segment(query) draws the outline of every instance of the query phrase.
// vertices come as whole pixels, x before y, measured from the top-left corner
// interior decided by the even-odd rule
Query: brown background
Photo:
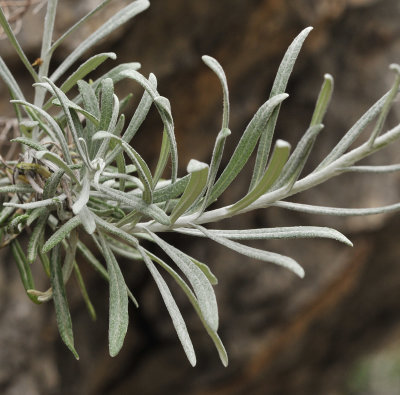
[[[5,250],[0,268],[0,393],[5,394],[275,394],[353,394],[394,395],[400,393],[400,248],[398,242],[399,219],[398,215],[361,218],[322,218],[268,209],[255,212],[220,225],[229,227],[301,225],[327,225],[339,227],[355,244],[353,250],[329,240],[256,243],[252,245],[288,254],[304,264],[307,276],[302,281],[283,269],[249,260],[205,241],[167,237],[195,256],[209,264],[220,280],[216,290],[220,308],[221,335],[230,356],[230,367],[223,368],[213,347],[201,325],[179,291],[175,293],[192,335],[198,357],[198,366],[193,369],[186,360],[155,285],[140,264],[120,260],[123,271],[141,305],[139,310],[131,309],[131,323],[123,351],[114,360],[107,356],[107,286],[86,267],[90,293],[99,315],[97,323],[91,322],[73,282],[69,287],[76,343],[81,360],[76,362],[58,338],[52,306],[33,306],[25,296],[10,256]],[[221,123],[221,92],[217,79],[201,61],[201,55],[208,54],[217,58],[224,67],[229,82],[232,110],[230,126],[232,131],[226,150],[225,163],[252,115],[268,97],[274,74],[287,47],[300,30],[309,25],[314,26],[295,67],[287,89],[290,97],[284,104],[278,123],[276,135],[295,144],[307,127],[324,73],[329,72],[335,76],[335,94],[322,134],[314,149],[309,170],[318,163],[362,113],[390,87],[394,76],[388,72],[388,64],[400,61],[400,5],[398,0],[218,0],[153,0],[150,8],[100,46],[97,51],[116,51],[119,62],[140,61],[144,75],[154,71],[159,80],[159,91],[171,100],[180,154],[181,175],[190,157],[209,162],[213,142]],[[368,207],[393,203],[399,200],[399,176],[344,176],[295,199],[329,206]],[[138,135],[135,145],[151,164],[155,163],[160,141],[160,122],[153,113]],[[36,16],[27,13],[19,38],[32,61],[38,56],[42,13]],[[97,1],[62,0],[56,35]],[[242,176],[221,199],[223,203],[233,202],[245,192],[251,169],[249,165]],[[29,79],[7,44],[1,41],[0,52],[29,90]],[[397,163],[399,144],[368,161],[375,164]],[[55,63],[60,62],[81,36],[93,29],[99,19],[56,52]],[[136,85],[125,84],[119,87],[121,95],[131,90],[140,98],[141,92]],[[0,85],[2,115],[9,111],[4,85]],[[398,105],[387,120],[390,127],[400,120]],[[118,0],[112,5],[118,8],[123,1]]]

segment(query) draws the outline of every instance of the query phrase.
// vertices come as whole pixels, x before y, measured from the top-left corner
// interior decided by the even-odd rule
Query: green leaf
[[[319,170],[333,162],[337,159],[340,158],[359,136],[370,122],[381,112],[390,94],[390,91],[383,96],[349,129],[338,143],[332,150],[317,167],[314,172]]]
[[[19,271],[22,283],[26,291],[35,288],[33,277],[30,266],[18,240],[14,239],[11,243],[11,250]],[[35,303],[40,304],[36,296],[27,293],[30,299]]]
[[[50,271],[51,275],[50,278],[51,284],[58,328],[62,339],[66,345],[77,359],[80,359],[74,347],[74,342],[71,318],[63,279],[60,261],[60,255],[59,246],[56,246],[52,251],[50,263]]]
[[[129,4],[114,15],[103,24],[93,33],[79,44],[77,48],[68,56],[63,61],[50,77],[52,81],[56,82],[59,77],[64,74],[66,70],[88,50],[94,46],[99,41],[123,24],[135,16],[149,7],[150,3],[146,0],[138,0]]]
[[[154,182],[153,180],[154,185],[156,185],[161,177],[164,171],[168,161],[170,149],[169,141],[168,136],[165,130],[164,129],[160,153],[156,168],[154,175]]]
[[[149,257],[146,252],[142,247],[138,246],[138,250],[142,255],[144,262],[155,281],[159,289],[165,304],[170,315],[179,339],[180,340],[187,357],[192,366],[196,366],[196,358],[192,342],[189,336],[186,325],[177,305],[166,283]]]
[[[273,252],[265,251],[255,248],[244,245],[220,236],[210,232],[205,228],[195,224],[192,224],[193,227],[201,231],[205,236],[214,241],[230,249],[248,257],[259,260],[276,264],[284,267],[290,270],[303,279],[304,275],[304,271],[302,267],[293,259]]]
[[[223,93],[223,110],[222,129],[228,129],[229,125],[229,115],[230,109],[229,98],[229,94],[227,82],[226,77],[224,71],[222,67],[216,59],[210,56],[204,55],[202,58],[203,62],[216,74],[220,81],[222,87]]]
[[[70,75],[65,82],[61,85],[60,89],[65,93],[66,93],[80,80],[86,77],[86,75],[93,71],[105,61],[108,59],[116,60],[116,54],[111,52],[107,53],[103,53],[93,56],[85,62],[79,66],[77,70]]]
[[[229,230],[223,230],[209,229],[208,232],[212,234],[232,240],[257,240],[309,238],[326,238],[333,239],[348,245],[352,246],[351,241],[335,229],[323,227],[305,226],[298,226],[294,227],[287,227],[265,228],[251,229]],[[191,236],[206,237],[206,235],[199,230],[187,228],[178,228],[173,231]]]
[[[9,140],[12,142],[16,142],[27,146],[37,151],[43,151],[47,150],[46,147],[45,147],[39,143],[29,138],[25,137],[19,137]]]
[[[315,107],[310,126],[314,126],[322,123],[325,114],[329,105],[332,95],[333,91],[334,83],[333,77],[329,74],[324,74],[324,82],[321,88]]]
[[[270,95],[271,98],[286,91],[288,81],[299,53],[304,42],[308,35],[311,31],[313,27],[307,27],[296,37],[288,48],[283,58],[276,75]],[[252,178],[249,189],[252,190],[256,182],[258,182],[264,173],[268,158],[272,140],[276,124],[280,109],[280,103],[274,110],[268,122],[261,135],[259,144]]]
[[[199,306],[206,321],[214,331],[217,331],[219,319],[218,316],[218,309],[215,294],[212,286],[207,277],[204,273],[188,256],[169,244],[152,232],[147,229],[146,230],[151,236],[154,241],[174,262],[185,275],[188,279],[193,288],[195,294],[199,302]]]
[[[310,214],[324,215],[345,216],[357,216],[372,215],[376,214],[396,212],[400,210],[400,203],[385,206],[370,208],[345,208],[327,207],[311,205],[296,203],[279,201],[272,204],[274,206],[305,213]]]
[[[178,201],[171,214],[170,218],[172,224],[182,215],[201,197],[206,185],[208,174],[209,169],[208,165],[202,162],[192,159],[189,163],[187,167],[187,171],[190,175],[190,179],[188,184],[185,189],[184,193]]]
[[[12,30],[11,26],[9,24],[1,6],[0,7],[0,24],[3,29],[3,33],[6,34],[9,41],[16,51],[22,62],[33,78],[35,82],[39,81],[38,75],[27,58],[16,37]]]
[[[289,96],[286,94],[280,94],[274,97],[273,97],[261,106],[248,125],[237,146],[228,164],[225,168],[222,174],[214,185],[210,194],[209,202],[212,203],[221,195],[237,176],[247,162],[256,145],[259,138],[262,132],[266,127],[268,121],[274,109],[284,100]]]
[[[260,180],[248,194],[243,198],[233,205],[234,206],[229,207],[229,211],[236,212],[241,210],[247,207],[261,196],[265,194],[269,190],[273,184],[277,179],[281,173],[284,166],[289,156],[290,150],[290,144],[285,141],[281,140],[277,140],[270,162],[263,176]]]
[[[90,316],[93,321],[97,320],[96,319],[96,313],[93,305],[88,294],[86,286],[81,273],[79,267],[75,261],[74,263],[74,270],[77,281],[83,298],[87,308]]]
[[[109,351],[111,358],[117,355],[122,347],[126,334],[129,322],[128,307],[128,300],[127,287],[118,264],[113,254],[101,233],[99,233],[100,242],[105,260],[106,260],[109,277],[110,290],[109,311]]]
[[[28,193],[32,193],[33,191],[32,187],[28,184],[16,184],[12,185],[0,186],[0,194],[16,193],[19,194]]]
[[[28,247],[28,262],[33,263],[36,259],[38,253],[39,243],[42,239],[43,234],[48,220],[49,213],[47,210],[41,214],[29,240]]]
[[[202,213],[206,209],[210,202],[209,199],[217,174],[222,158],[226,138],[231,134],[231,130],[224,128],[219,133],[216,140],[213,151],[210,168],[207,181],[207,190],[201,211]]]
[[[67,164],[56,154],[52,152],[48,151],[40,151],[35,153],[36,158],[39,160],[46,159],[50,161],[56,165],[61,169],[65,171],[65,172],[76,184],[80,185],[80,183],[75,174]]]
[[[400,65],[396,64],[391,64],[390,69],[394,71],[396,75],[394,83],[391,89],[376,123],[374,129],[371,134],[369,141],[370,146],[373,146],[376,139],[380,133],[386,120],[388,114],[392,106],[392,104],[399,92],[400,80]]]
[[[42,253],[46,253],[52,249],[61,242],[67,237],[68,237],[72,230],[81,224],[81,220],[79,216],[74,216],[60,227],[57,231],[53,233],[44,245],[42,249]]]
[[[57,189],[63,175],[64,175],[65,171],[64,169],[59,169],[59,170],[52,174],[46,181],[43,191],[43,199],[46,199],[54,197],[57,192]]]
[[[12,94],[13,97],[19,100],[24,101],[25,99],[23,94],[18,84],[7,66],[4,62],[1,56],[0,59],[0,76]]]
[[[181,195],[184,191],[190,179],[190,175],[187,175],[182,178],[177,180],[175,183],[167,185],[163,187],[160,187],[154,191],[153,196],[153,203],[159,203],[164,202],[177,197]]]
[[[323,124],[319,124],[321,125],[310,126],[298,143],[295,149],[289,159],[286,163],[277,181],[273,187],[275,190],[286,185],[289,191],[302,171],[311,151],[316,138],[320,132],[323,128]]]
[[[219,354],[220,358],[225,368],[228,364],[228,357],[224,346],[216,331],[211,328],[206,321],[202,313],[198,302],[195,296],[189,287],[180,276],[177,272],[176,272],[168,265],[162,260],[153,254],[146,250],[145,251],[152,260],[157,263],[167,271],[181,288],[187,296],[189,300],[193,306],[201,321],[215,345]]]
[[[52,45],[50,49],[50,53],[53,53],[58,46],[73,32],[79,27],[86,22],[87,22],[88,19],[99,11],[111,1],[112,0],[103,0],[100,4],[83,17],[78,21],[57,39]]]
[[[66,199],[66,195],[64,194],[59,195],[59,196],[48,199],[40,200],[31,202],[23,203],[15,203],[11,201],[3,204],[4,207],[8,207],[19,208],[26,210],[34,209],[36,208],[52,206],[57,204],[57,202],[60,202]]]

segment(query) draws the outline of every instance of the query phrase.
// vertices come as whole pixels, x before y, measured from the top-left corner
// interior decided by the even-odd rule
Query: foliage
[[[178,155],[171,109],[168,99],[158,94],[156,77],[152,74],[147,78],[138,72],[139,63],[120,64],[93,82],[87,76],[102,63],[117,56],[112,53],[100,53],[79,64],[81,56],[101,39],[149,6],[148,0],[132,1],[86,39],[49,75],[51,57],[61,42],[110,1],[106,0],[53,43],[53,30],[58,0],[48,0],[44,27],[40,65],[38,71],[29,62],[0,7],[0,24],[34,81],[34,101],[29,103],[5,62],[0,58],[0,75],[10,92],[21,134],[12,141],[20,146],[21,153],[12,160],[2,162],[0,169],[0,192],[2,199],[0,222],[1,246],[10,246],[28,296],[37,304],[53,299],[60,335],[77,359],[65,285],[75,271],[91,316],[96,317],[79,269],[78,253],[109,282],[109,352],[113,357],[121,350],[128,325],[128,299],[137,302],[125,283],[116,254],[145,264],[158,287],[189,361],[195,366],[196,357],[183,317],[159,269],[166,271],[186,294],[216,347],[224,365],[228,365],[228,357],[218,334],[218,309],[213,287],[218,282],[208,266],[189,256],[164,240],[160,233],[171,232],[209,239],[246,256],[285,267],[303,278],[304,270],[293,258],[247,246],[242,241],[255,239],[330,238],[352,245],[346,237],[334,229],[307,226],[236,230],[210,230],[202,225],[257,209],[274,206],[311,213],[338,215],[361,215],[399,210],[400,204],[370,209],[339,209],[296,204],[285,200],[290,196],[313,187],[344,172],[355,171],[387,172],[399,169],[399,165],[380,167],[353,166],[356,162],[393,142],[400,134],[400,124],[382,134],[385,119],[399,89],[400,66],[390,66],[396,75],[392,89],[374,104],[353,126],[314,171],[302,178],[301,174],[316,139],[323,128],[322,122],[333,91],[333,77],[325,76],[309,127],[292,152],[289,142],[277,139],[272,149],[273,135],[281,104],[288,96],[285,90],[297,56],[311,28],[304,29],[294,40],[284,56],[268,99],[250,121],[226,167],[220,170],[225,143],[229,135],[229,93],[224,71],[215,58],[204,56],[203,61],[220,79],[223,96],[223,118],[209,165],[193,159],[188,163],[186,177],[178,176]],[[153,104],[163,122],[162,145],[154,173],[131,144]],[[234,181],[257,147],[256,160],[248,192],[238,202],[225,207],[209,208]],[[131,120],[124,116],[130,97],[119,99],[115,93],[115,85],[122,80],[132,80],[145,90]],[[49,288],[45,291],[36,290],[30,264],[40,261],[49,280]],[[369,140],[353,149],[353,142],[375,118],[376,122]],[[148,242],[156,244],[172,260],[169,264],[148,249]],[[91,251],[84,242],[89,234],[98,251]],[[26,252],[20,243],[20,235],[29,235]],[[66,95],[75,87],[80,93],[71,99]],[[65,78],[65,74],[77,61],[79,66]],[[172,174],[163,179],[169,160]],[[103,257],[104,264],[94,256],[97,252]]]

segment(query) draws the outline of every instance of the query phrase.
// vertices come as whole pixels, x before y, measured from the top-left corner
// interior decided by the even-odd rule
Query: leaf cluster
[[[187,166],[187,175],[178,177],[178,154],[170,101],[158,92],[157,80],[153,73],[146,77],[140,73],[138,63],[120,64],[92,82],[87,76],[105,61],[116,59],[113,53],[98,54],[83,62],[61,82],[57,82],[85,52],[123,23],[147,8],[150,2],[143,0],[131,2],[85,40],[49,75],[51,56],[64,39],[110,2],[104,1],[52,44],[53,29],[58,1],[49,0],[43,33],[42,62],[38,72],[29,64],[0,7],[0,23],[34,80],[35,97],[33,102],[28,101],[4,61],[0,57],[0,76],[9,89],[20,127],[20,136],[12,141],[21,146],[21,153],[15,160],[2,163],[0,170],[0,193],[2,200],[0,215],[0,237],[2,246],[10,246],[28,296],[37,304],[53,300],[60,334],[66,345],[77,358],[66,289],[66,285],[74,272],[91,316],[95,319],[95,312],[80,271],[80,265],[86,260],[109,284],[109,353],[114,357],[121,350],[128,327],[128,302],[138,303],[126,284],[116,256],[122,256],[144,264],[156,283],[190,363],[196,365],[195,352],[184,320],[162,273],[170,276],[187,296],[214,344],[224,365],[228,365],[228,357],[218,333],[219,320],[217,303],[213,287],[218,281],[209,267],[170,244],[162,236],[162,232],[171,232],[209,239],[248,257],[282,266],[303,277],[305,270],[292,258],[248,246],[242,241],[258,239],[328,238],[352,245],[346,237],[332,228],[302,226],[278,228],[227,230],[207,229],[204,224],[273,205],[291,210],[338,215],[359,215],[398,210],[399,204],[381,208],[357,210],[299,205],[283,200],[298,192],[315,186],[341,173],[351,171],[396,171],[399,165],[382,168],[353,166],[356,162],[389,144],[400,136],[400,125],[382,134],[385,119],[399,90],[400,68],[396,64],[391,66],[396,75],[392,89],[368,110],[344,136],[315,170],[301,179],[304,166],[323,127],[323,118],[332,96],[333,77],[325,75],[309,126],[293,151],[288,142],[279,139],[274,142],[274,132],[281,104],[289,97],[285,90],[296,59],[311,28],[304,29],[294,40],[283,57],[269,97],[251,119],[225,168],[220,170],[226,141],[231,133],[229,127],[230,108],[228,87],[224,71],[216,59],[204,55],[203,60],[221,82],[223,101],[222,123],[209,164],[192,159]],[[134,147],[134,138],[153,105],[162,120],[162,142],[156,169],[152,170]],[[248,190],[240,200],[226,207],[209,209],[237,178],[254,152],[255,164]],[[118,98],[115,86],[121,81],[132,81],[143,89],[142,97],[129,120],[124,111],[131,110],[130,97]],[[31,265],[39,262],[49,280],[49,288],[43,292],[35,288]],[[355,140],[376,117],[376,124],[367,142],[350,150]],[[149,243],[159,247],[169,259],[168,263],[152,252]],[[29,235],[27,247],[21,246],[19,235]],[[90,237],[97,251],[92,251],[84,241]],[[79,92],[74,98],[70,94],[72,88]],[[166,178],[169,163],[171,171]]]

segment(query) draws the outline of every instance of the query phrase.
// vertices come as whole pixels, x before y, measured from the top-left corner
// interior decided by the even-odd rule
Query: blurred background
[[[124,347],[116,358],[109,358],[107,349],[108,309],[108,286],[88,267],[82,266],[98,316],[97,322],[91,322],[74,281],[68,287],[76,344],[81,360],[77,362],[62,343],[57,332],[53,305],[35,306],[26,296],[9,252],[3,250],[0,266],[0,393],[7,395],[128,394],[293,395],[400,395],[400,247],[399,240],[400,218],[397,214],[350,218],[328,218],[301,214],[270,208],[240,216],[216,226],[234,228],[303,225],[335,226],[354,242],[353,248],[325,240],[259,242],[251,245],[292,256],[304,266],[307,276],[302,280],[281,268],[250,260],[204,240],[167,237],[192,255],[209,264],[219,281],[216,292],[220,310],[220,334],[230,357],[229,368],[222,367],[212,343],[183,295],[169,282],[188,325],[198,357],[198,367],[191,368],[183,352],[157,288],[141,264],[120,260],[126,280],[141,304],[138,310],[131,306],[131,321]],[[97,52],[114,51],[119,56],[115,62],[140,61],[144,76],[153,71],[159,79],[159,92],[170,99],[175,121],[182,175],[190,158],[209,162],[221,121],[222,95],[217,77],[201,62],[201,56],[207,54],[217,58],[225,69],[230,89],[232,134],[229,138],[224,159],[226,163],[251,116],[267,98],[279,63],[290,42],[306,25],[314,27],[302,50],[287,88],[290,98],[283,104],[275,135],[295,145],[306,129],[325,73],[335,76],[335,92],[325,123],[325,128],[315,146],[307,170],[312,170],[361,115],[391,87],[393,75],[388,69],[389,63],[400,62],[400,2],[396,0],[152,0],[151,7],[100,45]],[[308,192],[295,197],[296,201],[336,207],[371,207],[400,201],[400,177],[396,174],[377,176],[352,174],[340,177]],[[0,1],[15,18],[18,37],[32,62],[39,56],[44,7],[35,14],[31,11],[42,1],[5,1]],[[160,147],[162,125],[153,112],[136,137],[135,147],[154,166]],[[57,17],[56,37],[101,1],[60,0],[60,10]],[[80,41],[127,1],[114,0],[109,7],[56,51],[53,68]],[[6,41],[0,42],[0,54],[30,93],[30,78]],[[221,204],[232,203],[247,191],[251,166],[247,166],[240,177],[222,197]],[[364,162],[372,164],[399,163],[398,144]],[[12,114],[4,84],[0,83],[0,113],[3,118]],[[118,87],[121,96],[131,91],[140,99],[141,89],[132,82]],[[386,129],[400,121],[399,103],[390,114]],[[110,60],[99,72],[115,65]],[[10,148],[5,139],[3,149]]]

